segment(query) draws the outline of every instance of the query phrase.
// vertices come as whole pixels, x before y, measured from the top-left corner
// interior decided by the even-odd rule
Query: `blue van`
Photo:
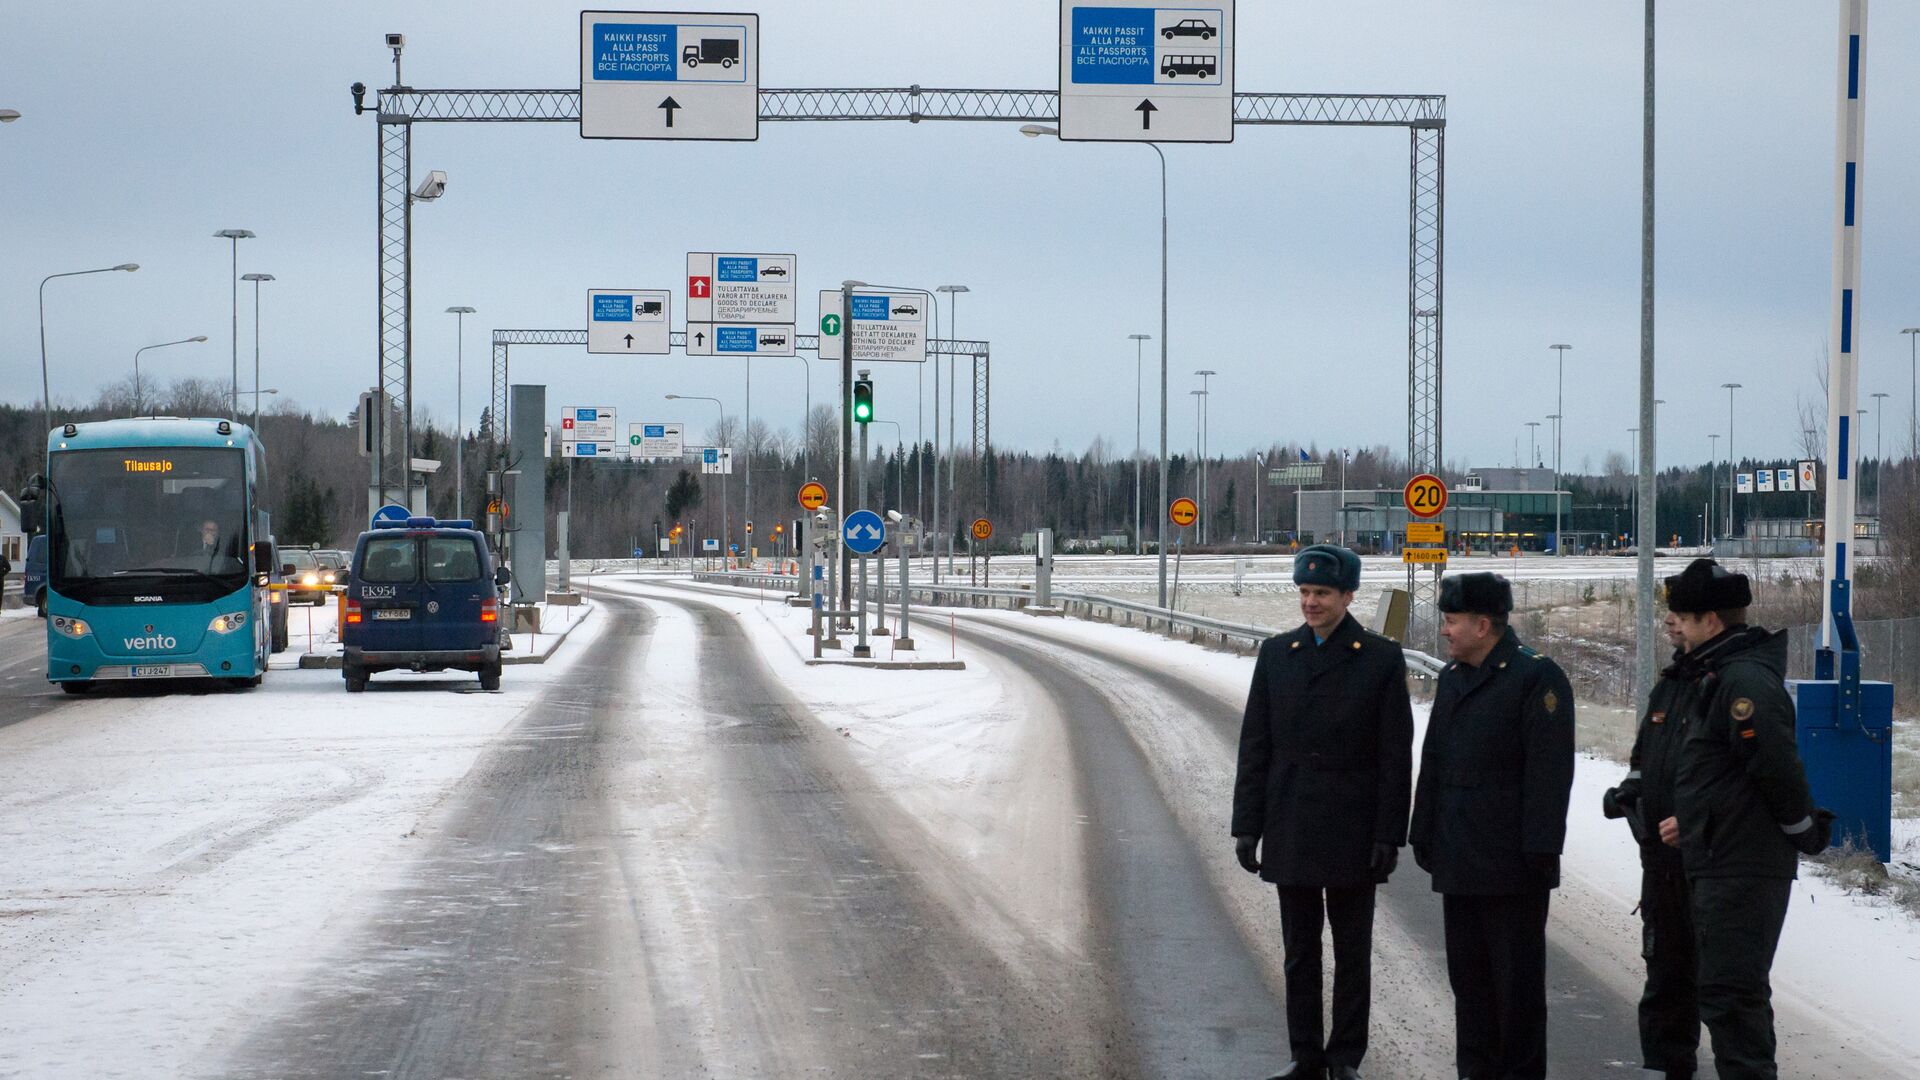
[[[39,616],[44,618],[46,614],[48,564],[47,559],[47,536],[43,533],[29,539],[22,570],[22,604],[34,606]]]
[[[343,674],[348,692],[363,692],[371,675],[387,670],[436,671],[452,669],[477,673],[482,690],[498,690],[501,678],[498,589],[510,580],[505,567],[496,568],[484,536],[468,521],[413,517],[404,521],[380,522],[357,538],[339,633],[344,649]]]

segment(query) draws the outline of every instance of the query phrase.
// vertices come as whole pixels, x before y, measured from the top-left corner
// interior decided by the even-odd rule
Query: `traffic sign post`
[[[882,517],[872,511],[862,509],[847,515],[842,528],[843,541],[848,551],[860,556],[859,572],[858,637],[853,656],[862,658],[871,656],[871,650],[868,644],[867,603],[867,583],[868,557],[881,549],[886,540],[886,524]]]
[[[927,349],[927,295],[921,291],[886,291],[855,289],[851,299],[853,361],[896,362],[925,362]],[[818,295],[819,324],[818,355],[822,360],[841,360],[844,339],[841,290],[821,290]]]
[[[759,108],[758,15],[734,13],[582,11],[581,15],[580,136],[589,139],[757,140]]]
[[[675,423],[639,423],[628,425],[629,459],[636,461],[679,461],[685,454],[683,425]]]
[[[1445,482],[1433,474],[1423,473],[1412,477],[1403,488],[1403,502],[1409,516],[1402,553],[1407,569],[1407,590],[1409,601],[1408,643],[1425,648],[1436,648],[1439,625],[1436,604],[1439,578],[1447,562],[1444,525],[1435,519],[1445,510],[1448,500],[1448,490]],[[1421,566],[1431,567],[1431,580],[1423,585],[1417,578]]]
[[[590,354],[635,354],[664,355],[670,353],[670,292],[666,290],[590,290],[588,294],[589,310],[587,349]]]
[[[1059,137],[1067,141],[1232,142],[1234,133],[1234,1],[1193,7],[1160,6],[1151,0],[1101,0],[1090,5],[1064,0],[1060,4]]]

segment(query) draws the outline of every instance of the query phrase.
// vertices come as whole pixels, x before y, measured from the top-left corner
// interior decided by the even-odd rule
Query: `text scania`
[[[170,635],[160,635],[156,634],[143,637],[134,637],[123,639],[125,647],[130,650],[171,650],[177,648],[177,639]]]

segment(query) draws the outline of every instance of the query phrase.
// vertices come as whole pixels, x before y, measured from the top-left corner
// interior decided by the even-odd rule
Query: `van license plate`
[[[375,620],[405,620],[411,618],[412,610],[405,608],[383,608],[372,611],[372,615]]]
[[[172,675],[174,670],[172,665],[148,665],[144,666],[132,666],[131,675],[136,678],[147,677],[168,677]]]

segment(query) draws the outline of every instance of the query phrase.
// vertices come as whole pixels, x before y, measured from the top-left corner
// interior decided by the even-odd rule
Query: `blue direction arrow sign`
[[[411,516],[411,512],[404,506],[389,503],[376,510],[372,516],[374,521],[407,521]]]
[[[860,510],[848,515],[843,526],[843,536],[848,549],[856,554],[867,555],[877,552],[885,542],[886,534],[885,521],[877,513],[867,510]]]

